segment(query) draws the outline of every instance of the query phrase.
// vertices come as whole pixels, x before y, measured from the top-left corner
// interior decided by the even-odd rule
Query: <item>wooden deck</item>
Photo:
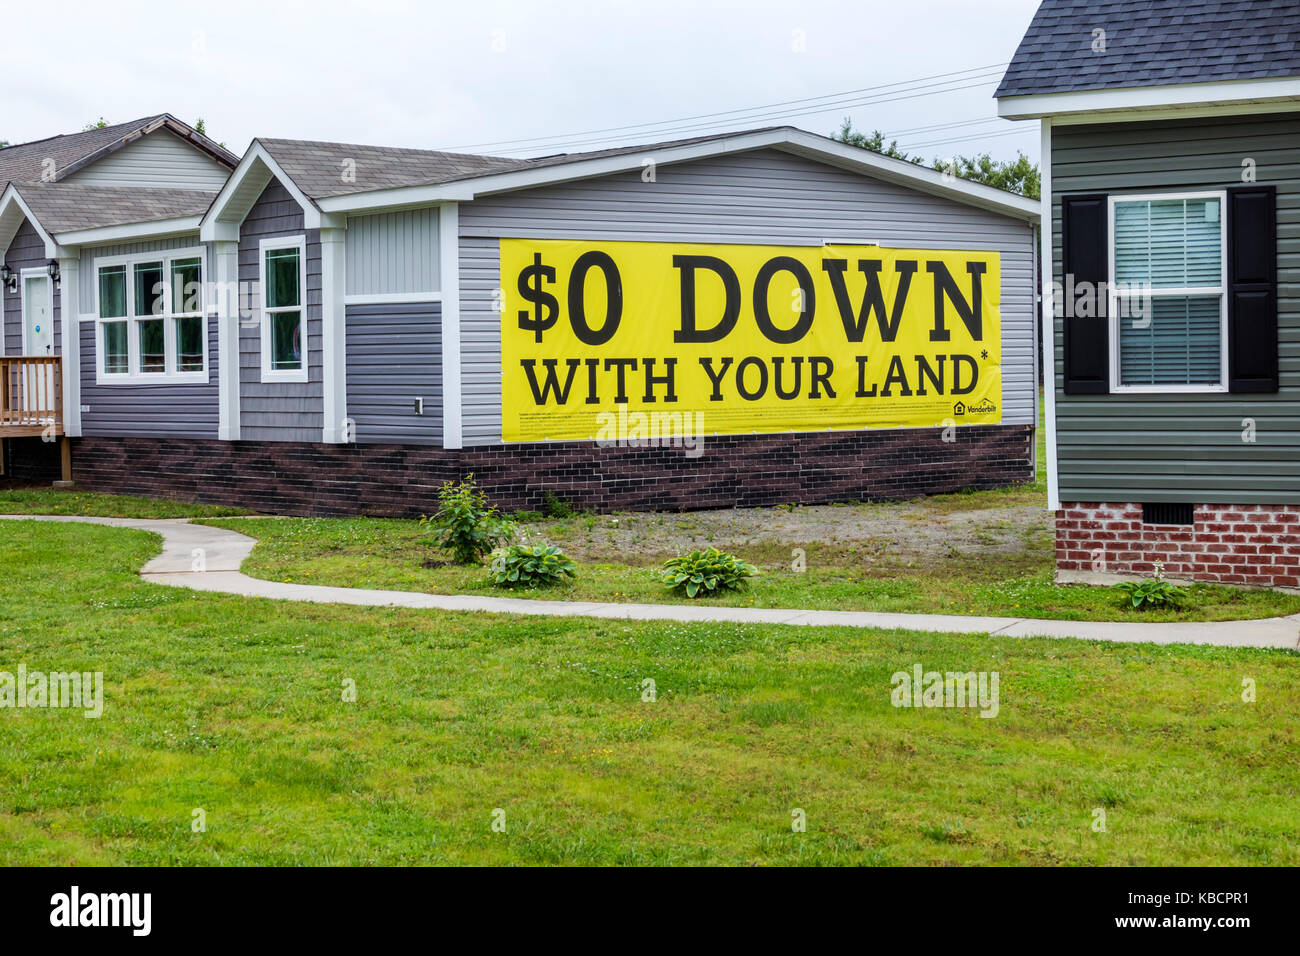
[[[44,437],[50,440],[63,436],[63,404],[61,358],[57,356],[0,356],[0,438],[29,437]]]

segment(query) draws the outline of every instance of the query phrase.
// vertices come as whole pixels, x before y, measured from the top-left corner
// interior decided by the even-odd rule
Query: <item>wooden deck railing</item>
[[[0,437],[45,436],[50,437],[63,435],[63,406],[61,360],[59,356],[0,356]]]

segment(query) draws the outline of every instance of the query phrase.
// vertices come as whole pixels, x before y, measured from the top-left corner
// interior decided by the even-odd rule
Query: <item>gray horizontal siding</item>
[[[85,436],[217,438],[219,410],[217,322],[209,316],[206,322],[208,353],[208,380],[201,383],[165,383],[97,384],[96,322],[89,319],[80,323],[80,381],[83,429]],[[91,248],[82,251],[80,273],[80,307],[83,315],[95,315],[95,259],[109,256],[157,253],[200,245],[197,233],[183,237]],[[214,281],[211,251],[204,254],[205,280]]]
[[[253,315],[241,321],[239,340],[240,366],[240,437],[245,440],[320,442],[323,428],[321,285],[321,256],[318,230],[304,230],[303,210],[276,179],[266,186],[241,227],[238,256],[239,280],[256,290],[260,279],[260,241],[264,238],[307,235],[306,292],[308,381],[304,383],[261,383],[260,295],[253,295]]]
[[[358,443],[442,444],[441,307],[435,303],[348,306],[346,311],[347,395],[347,416],[355,422],[355,438]],[[424,415],[414,413],[414,399],[424,398]]]
[[[1052,132],[1053,231],[1055,275],[1061,279],[1060,201],[1062,194],[1204,189],[1221,189],[1242,184],[1243,159],[1254,159],[1258,183],[1278,187],[1280,392],[1266,395],[1180,394],[1064,395],[1061,389],[1061,321],[1056,320],[1056,418],[1060,495],[1063,501],[1129,501],[1269,504],[1300,503],[1300,113],[1057,127]],[[1256,422],[1256,442],[1242,442],[1244,418]]]
[[[83,435],[90,436],[217,439],[218,434],[217,323],[209,317],[207,324],[209,374],[207,383],[96,385],[96,322],[89,321],[80,322],[81,350],[81,394]]]
[[[428,208],[349,218],[346,236],[346,294],[353,295],[411,293],[436,293],[439,289],[438,209]]]
[[[224,184],[230,172],[228,168],[166,130],[157,130],[73,174],[67,181],[86,185],[191,189],[218,192]]]
[[[1025,222],[849,172],[776,150],[765,150],[658,168],[655,183],[643,183],[640,171],[512,193],[460,206],[461,325],[464,440],[468,444],[498,443],[501,439],[500,313],[493,308],[493,292],[500,286],[498,240],[502,236],[687,242],[820,244],[824,240],[903,247],[990,250],[1001,252],[1002,284],[1003,422],[1010,424],[1034,423],[1034,257],[1032,231]]]

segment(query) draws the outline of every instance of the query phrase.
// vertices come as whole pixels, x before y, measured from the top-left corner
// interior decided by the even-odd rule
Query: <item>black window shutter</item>
[[[1108,203],[1106,195],[1080,195],[1062,197],[1062,252],[1064,291],[1075,290],[1075,300],[1062,302],[1063,326],[1063,374],[1065,394],[1103,394],[1109,392],[1108,307],[1105,291],[1109,273],[1108,250],[1109,239]],[[1076,309],[1081,283],[1092,283],[1094,309]],[[1076,310],[1095,314],[1075,315]]]
[[[1229,391],[1236,393],[1269,393],[1278,391],[1277,266],[1276,187],[1250,185],[1228,189],[1227,229],[1228,303],[1228,337]]]

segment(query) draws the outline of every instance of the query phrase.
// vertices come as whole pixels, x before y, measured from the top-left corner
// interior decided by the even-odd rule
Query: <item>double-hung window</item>
[[[261,267],[260,278],[262,322],[261,328],[262,382],[282,381],[304,382],[308,380],[305,294],[306,286],[306,251],[305,236],[265,239],[260,242]]]
[[[95,277],[98,358],[97,379],[100,383],[129,382],[208,382],[206,328],[203,288],[204,274],[202,249],[189,249],[142,255],[96,258]]]
[[[1111,266],[1109,297],[1112,391],[1185,392],[1227,391],[1227,290],[1225,244],[1225,194],[1221,192],[1110,196]]]

